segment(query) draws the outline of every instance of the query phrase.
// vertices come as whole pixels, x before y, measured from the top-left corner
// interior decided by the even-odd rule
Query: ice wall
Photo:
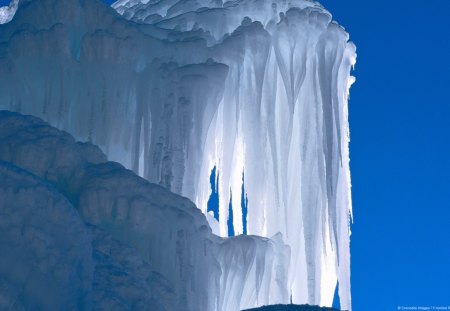
[[[95,226],[85,224],[79,213],[61,192],[46,181],[8,162],[0,161],[0,249],[1,253],[0,282],[0,310],[144,310],[159,311],[176,310],[178,299],[170,283],[152,269],[151,265],[140,257],[136,250],[114,238],[107,232]]]
[[[88,306],[87,295],[92,288],[92,279],[93,263],[89,232],[75,210],[65,198],[47,184],[40,182],[38,178],[7,162],[0,161],[0,299],[0,310],[67,310],[84,309]]]
[[[118,163],[106,161],[105,157],[97,147],[90,144],[76,142],[69,134],[58,130],[35,117],[0,111],[0,193],[4,199],[0,204],[2,245],[4,269],[0,269],[0,297],[4,296],[5,276],[11,278],[12,297],[22,302],[17,292],[22,287],[30,287],[31,297],[36,283],[61,283],[61,289],[55,289],[55,295],[59,295],[62,303],[67,302],[67,310],[77,310],[74,301],[86,302],[80,309],[105,310],[230,311],[286,301],[289,295],[286,277],[289,265],[289,249],[278,235],[270,239],[253,236],[243,236],[227,239],[213,235],[205,217],[190,200],[172,193],[161,186],[150,183]],[[41,275],[29,282],[19,269],[25,269],[18,263],[14,263],[14,256],[25,259],[24,266],[38,266],[43,273],[55,266],[57,279]],[[7,161],[7,167],[15,167],[31,180],[36,180],[34,188],[26,180],[10,176],[9,170],[5,174],[1,161]],[[59,298],[55,302],[35,289],[34,294],[47,310],[46,303],[59,303]],[[17,255],[19,251],[29,254],[27,247],[38,254],[27,257]],[[84,260],[91,264],[85,274],[81,273]],[[45,196],[37,192],[41,187],[49,193]],[[15,237],[21,230],[25,232],[25,238]],[[81,289],[77,289],[80,277],[83,281]],[[59,269],[65,278],[59,280]],[[53,258],[45,254],[54,252]],[[66,226],[67,232],[59,233]],[[62,309],[59,304],[53,309]],[[40,207],[43,213],[36,212]]]
[[[120,162],[146,178],[191,199],[205,213],[210,192],[209,175],[215,164],[220,173],[219,192],[220,235],[227,235],[228,204],[231,190],[234,206],[239,206],[243,170],[246,178],[245,186],[249,201],[247,233],[269,237],[279,233],[291,249],[288,287],[295,303],[331,305],[337,279],[342,308],[351,309],[349,244],[351,208],[348,142],[347,98],[351,83],[350,68],[355,62],[355,46],[348,41],[348,35],[318,3],[304,0],[288,1],[239,0],[230,2],[161,0],[157,1],[120,0],[112,6],[124,17],[137,23],[128,22],[111,9],[94,0],[31,0],[23,4],[12,21],[0,27],[0,107],[40,116],[54,125],[100,145],[110,158]],[[237,234],[243,232],[241,210],[236,207],[233,211],[234,227]]]

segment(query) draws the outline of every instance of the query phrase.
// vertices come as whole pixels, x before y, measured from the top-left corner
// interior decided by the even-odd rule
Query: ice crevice
[[[214,231],[224,237],[228,234],[227,220],[230,198],[234,207],[241,206],[242,173],[245,169],[245,191],[249,201],[247,213],[247,234],[266,238],[236,237],[248,251],[224,252],[235,239],[223,240],[200,231],[164,232],[180,241],[177,246],[183,255],[174,262],[178,270],[166,268],[160,258],[161,268],[178,287],[189,305],[193,285],[185,285],[190,276],[195,284],[216,284],[217,295],[202,302],[213,310],[234,310],[274,301],[288,303],[291,292],[293,302],[330,306],[338,280],[341,308],[351,309],[350,278],[350,251],[351,187],[349,160],[348,95],[354,79],[349,73],[356,60],[356,49],[345,30],[332,20],[331,14],[316,2],[304,0],[282,1],[239,0],[235,1],[119,0],[110,8],[95,0],[28,0],[21,2],[14,18],[0,26],[0,108],[37,116],[83,141],[89,141],[99,146],[110,160],[116,161],[148,180],[189,199],[205,214]],[[81,214],[99,227],[99,221],[123,240],[130,243],[145,255],[153,252],[157,241],[148,242],[154,220],[143,217],[121,228],[109,209],[101,216],[85,208]],[[195,235],[206,236],[212,245],[219,245],[214,264],[198,259],[204,269],[246,269],[255,275],[258,286],[251,286],[233,274],[213,280],[187,274],[196,256],[186,246],[196,242]],[[208,216],[208,202],[211,193],[210,174],[215,165],[218,173],[219,222]],[[121,208],[129,209],[138,215],[149,199],[139,185],[133,198],[125,196],[126,208],[118,204],[114,213],[119,218]],[[103,189],[96,189],[83,195],[85,206],[110,206],[115,201],[105,194],[100,202],[97,196]],[[242,209],[233,207],[233,225],[236,235],[244,232]],[[269,270],[285,261],[287,270],[278,275],[275,284]],[[110,165],[94,171],[101,179],[117,169]],[[116,187],[114,194],[119,193],[122,181],[105,179]],[[241,290],[242,296],[226,287],[233,283]],[[180,216],[180,223],[193,222],[192,216]],[[201,227],[208,225],[204,217],[195,216]],[[199,242],[192,249],[207,247]]]

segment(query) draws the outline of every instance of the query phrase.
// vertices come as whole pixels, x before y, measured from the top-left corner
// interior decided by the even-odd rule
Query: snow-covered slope
[[[351,307],[350,276],[349,228],[351,213],[347,103],[349,87],[353,81],[350,70],[355,61],[355,48],[344,29],[332,21],[330,14],[316,2],[304,0],[286,1],[241,0],[235,1],[184,0],[118,1],[114,6],[117,12],[96,0],[28,0],[22,2],[13,20],[0,27],[0,107],[40,116],[55,126],[73,133],[77,139],[92,141],[103,149],[110,159],[117,161],[144,177],[190,199],[205,213],[210,192],[209,175],[215,165],[219,173],[219,232],[223,236],[227,235],[228,205],[232,196],[234,227],[237,234],[244,232],[240,203],[243,171],[249,204],[247,221],[249,233],[267,237],[278,235],[291,249],[287,288],[296,303],[331,305],[337,280],[342,307]],[[290,297],[273,293],[270,288],[271,297]]]
[[[75,288],[64,289],[63,280],[60,287],[66,291],[58,294],[69,311],[75,309],[76,296],[86,299],[87,309],[111,310],[115,309],[148,310],[237,310],[254,306],[280,302],[288,299],[287,280],[286,274],[289,263],[289,249],[277,235],[272,240],[253,236],[242,236],[230,239],[223,239],[212,234],[205,217],[189,200],[172,193],[163,187],[148,182],[117,163],[109,162],[98,148],[90,144],[76,142],[68,133],[62,132],[34,117],[0,110],[0,159],[6,168],[19,166],[29,172],[21,173],[40,187],[51,189],[44,201],[27,183],[27,179],[13,178],[8,170],[1,172],[0,187],[6,196],[0,209],[2,216],[0,229],[4,234],[3,253],[10,253],[12,257],[5,257],[5,270],[0,270],[0,280],[8,277],[17,283],[18,290],[29,282],[21,279],[21,273],[14,279],[20,266],[12,258],[23,258],[24,262],[32,267],[41,262],[31,252],[56,252],[61,257],[68,256],[60,263],[71,260],[88,261],[90,270],[83,275],[83,293]],[[26,207],[35,212],[41,208],[43,212],[31,220],[37,231],[32,231],[24,237],[14,237],[27,227],[28,212]],[[85,246],[84,253],[72,255],[68,250],[72,244]],[[20,293],[13,292],[10,301],[16,299],[22,302]],[[80,278],[82,267],[69,272]],[[71,232],[72,221],[82,233]],[[36,292],[37,297],[45,302],[49,297]],[[62,235],[57,232],[65,227],[69,230]],[[32,248],[28,250],[15,251],[15,247]],[[0,289],[10,283],[0,281]],[[78,284],[65,276],[73,287]],[[44,282],[60,282],[50,278]],[[62,201],[57,207],[52,201]],[[74,262],[69,268],[78,267]]]

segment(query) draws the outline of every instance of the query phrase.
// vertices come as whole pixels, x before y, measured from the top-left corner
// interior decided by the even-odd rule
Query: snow
[[[0,108],[36,115],[56,126],[73,134],[77,139],[90,141],[101,147],[110,159],[118,162],[145,178],[189,199],[206,215],[210,191],[209,173],[215,165],[219,174],[219,223],[207,216],[214,232],[226,237],[230,191],[233,206],[240,206],[243,171],[248,199],[247,234],[268,237],[276,236],[290,248],[289,269],[285,276],[286,290],[292,294],[293,302],[330,306],[338,280],[341,307],[351,309],[350,280],[350,255],[351,187],[348,150],[349,136],[347,103],[350,87],[354,80],[349,73],[356,60],[355,48],[344,29],[332,20],[331,14],[316,2],[304,0],[286,1],[239,0],[230,2],[198,0],[161,0],[157,1],[121,0],[113,5],[115,11],[94,0],[31,0],[21,6],[13,20],[0,27]],[[140,226],[131,222],[136,231],[128,232],[126,242],[143,251]],[[233,208],[233,226],[236,234],[243,233],[242,210]],[[286,303],[287,296],[270,287],[268,295]],[[138,211],[147,197],[139,192],[144,199],[122,208]],[[84,208],[94,224],[110,214],[98,215]],[[258,301],[244,290],[244,300]],[[173,274],[170,278],[176,286],[181,278]],[[89,193],[86,203],[94,200]],[[189,292],[183,300],[191,300]]]

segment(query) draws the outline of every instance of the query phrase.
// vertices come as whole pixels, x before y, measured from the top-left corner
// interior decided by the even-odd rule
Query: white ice
[[[290,247],[290,264],[286,282],[294,303],[331,305],[337,280],[342,309],[351,309],[349,252],[351,204],[349,161],[348,96],[352,78],[349,73],[356,60],[355,48],[344,29],[332,20],[330,14],[316,2],[303,0],[279,1],[240,0],[231,2],[213,1],[163,0],[157,1],[119,0],[113,7],[126,18],[138,23],[129,22],[95,0],[35,0],[20,8],[16,18],[0,27],[0,95],[0,107],[39,116],[56,126],[74,134],[77,139],[89,140],[100,146],[111,159],[119,162],[146,178],[190,199],[205,213],[210,190],[209,175],[215,165],[220,173],[219,189],[220,219],[217,230],[225,237],[230,192],[240,194],[243,170],[249,203],[248,234],[270,237],[276,235]],[[233,208],[235,231],[242,233],[241,210]],[[233,206],[240,206],[240,195],[233,194]]]

